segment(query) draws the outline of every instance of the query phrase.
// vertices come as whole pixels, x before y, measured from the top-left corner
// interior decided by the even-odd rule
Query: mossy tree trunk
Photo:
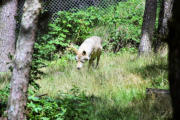
[[[24,6],[24,12],[22,18],[20,31],[17,42],[16,46],[15,59],[14,67],[12,75],[11,82],[10,94],[8,102],[8,120],[26,120],[25,107],[26,107],[27,99],[27,93],[29,81],[30,66],[31,66],[32,59],[33,49],[37,27],[38,16],[40,12],[41,6],[39,0],[26,0]]]
[[[12,65],[12,62],[10,56],[13,56],[15,52],[15,41],[16,37],[15,36],[16,22],[15,15],[16,17],[17,7],[17,0],[1,0],[0,3],[0,72],[8,72],[8,68]]]
[[[157,1],[158,0],[146,0],[144,15],[143,19],[142,30],[140,43],[139,48],[139,53],[140,57],[142,55],[148,55],[152,52],[152,48],[151,46],[152,40],[154,33],[155,23],[156,17]]]
[[[179,120],[180,116],[180,13],[179,15],[180,7],[180,1],[178,0],[174,0],[172,12],[172,19],[168,21],[169,31],[169,35],[167,41],[169,45],[169,77],[170,91],[172,100],[173,112],[173,120]]]

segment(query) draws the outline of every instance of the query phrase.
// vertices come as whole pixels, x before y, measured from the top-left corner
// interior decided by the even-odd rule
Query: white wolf
[[[96,67],[98,66],[99,62],[102,49],[102,39],[100,37],[96,36],[92,36],[92,37],[86,39],[80,46],[78,50],[71,45],[70,47],[73,49],[76,54],[77,68],[77,69],[81,69],[83,65],[83,64],[85,61],[89,61],[88,69],[92,64],[93,66],[93,62],[97,57],[97,62]]]

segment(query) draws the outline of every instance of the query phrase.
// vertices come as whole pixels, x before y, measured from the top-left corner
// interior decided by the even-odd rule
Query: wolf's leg
[[[101,50],[99,50],[98,53],[97,57],[97,61],[96,68],[98,67],[101,54]]]
[[[94,59],[92,62],[92,67],[95,68]]]
[[[93,63],[94,59],[90,59],[89,61],[88,68],[88,70]]]

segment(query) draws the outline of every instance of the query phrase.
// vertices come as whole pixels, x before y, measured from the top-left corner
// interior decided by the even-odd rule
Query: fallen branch
[[[161,95],[170,95],[170,94],[169,90],[163,89],[158,89],[150,88],[146,88],[146,94],[150,94]]]
[[[49,95],[46,93],[44,94],[38,95],[35,97],[41,97]]]
[[[148,88],[146,88],[146,89],[146,96],[148,99],[151,98],[155,98],[161,100],[165,99],[170,101],[170,94],[169,90],[163,89]]]

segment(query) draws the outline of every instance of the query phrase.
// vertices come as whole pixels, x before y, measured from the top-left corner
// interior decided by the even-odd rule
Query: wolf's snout
[[[77,64],[77,68],[79,71],[82,67],[83,65],[83,62],[82,64],[79,60]]]

